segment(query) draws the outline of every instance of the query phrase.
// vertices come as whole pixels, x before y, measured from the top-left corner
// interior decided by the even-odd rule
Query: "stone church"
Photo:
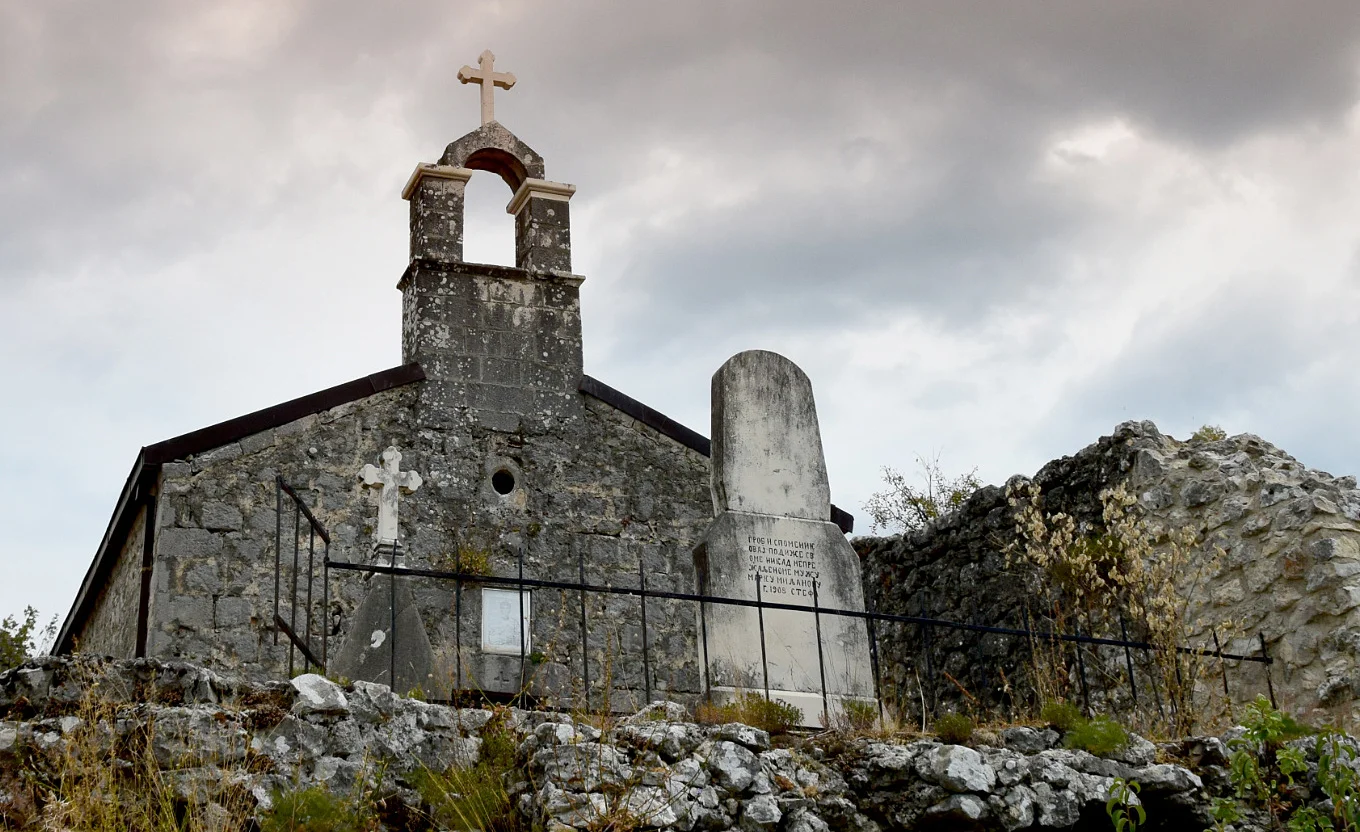
[[[275,623],[276,595],[290,596],[295,532],[285,524],[277,480],[293,488],[329,537],[328,557],[340,563],[384,563],[388,554],[405,567],[592,583],[691,593],[697,589],[691,551],[713,517],[708,439],[583,372],[579,289],[584,278],[571,272],[570,204],[575,186],[548,180],[543,158],[493,118],[491,93],[514,84],[513,75],[493,71],[486,52],[480,69],[464,67],[459,80],[481,84],[483,125],[449,144],[435,164],[418,164],[401,194],[410,204],[410,256],[396,287],[402,294],[402,365],[141,448],[56,643],[55,651],[180,658],[262,677],[284,676],[295,658]],[[642,620],[637,597],[597,595],[585,601],[569,590],[535,590],[526,600],[528,676],[519,650],[492,643],[483,613],[496,591],[472,583],[405,577],[385,596],[388,575],[332,570],[323,592],[320,563],[300,581],[313,590],[283,616],[328,636],[330,657],[380,646],[361,630],[366,600],[387,611],[393,599],[417,613],[414,626],[428,641],[429,673],[409,681],[434,696],[456,689],[514,693],[523,685],[578,703],[588,674],[597,706],[609,695],[620,707],[640,698],[642,689],[682,696],[701,688],[694,605],[655,600],[646,609],[649,679],[641,679]],[[476,170],[504,179],[515,224],[515,268],[463,262],[464,186]],[[381,548],[379,493],[360,473],[378,465],[413,473],[395,511],[395,545]],[[848,533],[852,518],[831,506],[831,518]],[[579,622],[588,617],[585,667]]]

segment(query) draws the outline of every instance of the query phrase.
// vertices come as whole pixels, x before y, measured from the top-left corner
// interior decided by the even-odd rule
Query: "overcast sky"
[[[407,206],[398,195],[411,169],[478,124],[478,95],[454,76],[488,47],[520,83],[497,97],[497,118],[546,157],[548,178],[573,183],[574,268],[582,276],[586,371],[707,435],[709,376],[733,352],[756,347],[781,351],[808,371],[817,393],[834,501],[859,515],[885,464],[908,469],[919,454],[996,483],[1087,445],[1125,419],[1149,419],[1181,439],[1205,422],[1259,435],[1331,474],[1360,473],[1360,5],[1340,2],[790,2],[245,2],[0,0],[0,616],[29,604],[64,617],[141,446],[400,363],[398,280],[407,259]],[[482,173],[470,182],[466,260],[513,262],[506,185]]]

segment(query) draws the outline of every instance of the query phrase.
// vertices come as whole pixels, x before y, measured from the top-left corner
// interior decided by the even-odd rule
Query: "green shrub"
[[[843,700],[841,704],[845,721],[850,729],[854,731],[866,731],[872,729],[878,721],[879,713],[877,703],[857,700]]]
[[[1084,720],[1072,727],[1064,736],[1064,747],[1083,750],[1098,756],[1105,756],[1124,748],[1129,742],[1128,732],[1116,722],[1106,717],[1101,716],[1088,721]]]
[[[56,629],[56,621],[55,617],[41,630],[38,621],[38,611],[30,606],[25,609],[22,621],[13,616],[6,616],[0,623],[0,672],[16,667],[28,658],[37,655],[40,648],[39,637],[45,642],[50,642],[55,635]]]
[[[1045,703],[1040,712],[1040,720],[1061,732],[1068,732],[1075,726],[1085,721],[1079,707],[1074,704],[1062,701],[1051,701]]]
[[[1220,441],[1227,438],[1227,434],[1224,429],[1216,425],[1205,424],[1192,434],[1191,441]]]
[[[339,797],[320,785],[292,791],[274,790],[272,807],[262,815],[260,826],[261,832],[368,832],[378,829],[378,821],[372,806],[363,796]]]
[[[766,700],[763,695],[752,692],[741,692],[733,701],[720,705],[702,703],[695,710],[696,721],[706,724],[718,724],[737,722],[761,729],[773,734],[785,733],[802,724],[803,720],[802,710],[792,705],[774,699]]]
[[[938,718],[933,725],[934,731],[941,741],[950,744],[960,745],[968,742],[971,738],[975,728],[973,720],[968,716],[957,713],[951,713]]]

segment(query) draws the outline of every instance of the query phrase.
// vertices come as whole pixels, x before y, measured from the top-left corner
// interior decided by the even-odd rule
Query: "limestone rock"
[[[293,705],[293,714],[300,716],[315,714],[328,715],[349,713],[349,706],[345,695],[339,686],[319,674],[303,674],[292,679],[291,683],[298,693],[298,697]]]
[[[918,764],[918,769],[924,778],[954,792],[985,792],[991,790],[997,781],[995,771],[983,759],[977,751],[963,746],[947,745],[922,758]]]

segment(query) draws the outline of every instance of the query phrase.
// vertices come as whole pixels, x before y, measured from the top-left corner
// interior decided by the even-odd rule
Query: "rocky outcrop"
[[[1281,708],[1301,714],[1355,723],[1360,716],[1360,495],[1355,479],[1309,469],[1275,446],[1249,433],[1217,441],[1178,441],[1159,432],[1151,422],[1128,422],[1078,453],[1049,463],[1034,476],[1048,512],[1067,512],[1088,530],[1100,528],[1100,491],[1121,483],[1135,495],[1151,527],[1192,529],[1198,536],[1198,559],[1213,568],[1201,576],[1188,569],[1182,592],[1193,592],[1191,645],[1210,647],[1206,627],[1229,621],[1235,635],[1223,649],[1240,654],[1260,653],[1262,637],[1274,664],[1270,670]],[[974,494],[960,509],[923,531],[893,538],[861,538],[855,542],[863,558],[866,591],[880,611],[1018,628],[1029,623],[1021,567],[1007,566],[1003,551],[1014,538],[1013,520],[1003,488],[987,487]],[[1004,703],[1026,662],[1028,646],[1020,639],[958,631],[924,631],[910,625],[884,628],[880,646],[884,679],[907,700],[961,697],[945,672],[973,695]],[[1233,698],[1248,701],[1268,689],[1265,665],[1228,663]]]
[[[0,675],[0,817],[14,829],[43,815],[44,807],[30,785],[58,782],[61,768],[86,762],[106,770],[139,770],[137,736],[185,805],[211,803],[229,788],[245,793],[260,811],[278,792],[322,784],[342,795],[364,786],[383,799],[391,829],[413,826],[426,807],[414,785],[417,772],[469,766],[484,757],[490,731],[508,733],[516,750],[504,779],[515,811],[534,830],[606,829],[610,822],[683,832],[740,828],[746,832],[808,832],[943,829],[1013,830],[1109,828],[1103,807],[1115,778],[1138,780],[1147,809],[1163,828],[1204,828],[1209,797],[1205,783],[1224,782],[1221,741],[1196,741],[1197,755],[1140,741],[1110,758],[1057,747],[1057,732],[1021,727],[1006,730],[973,748],[926,739],[892,740],[829,734],[773,743],[766,732],[739,724],[708,726],[689,723],[682,707],[661,702],[603,729],[561,713],[457,708],[393,696],[385,687],[359,682],[342,687],[317,675],[305,675],[285,683],[249,684],[186,664],[43,659]],[[102,742],[88,743],[96,722]]]

